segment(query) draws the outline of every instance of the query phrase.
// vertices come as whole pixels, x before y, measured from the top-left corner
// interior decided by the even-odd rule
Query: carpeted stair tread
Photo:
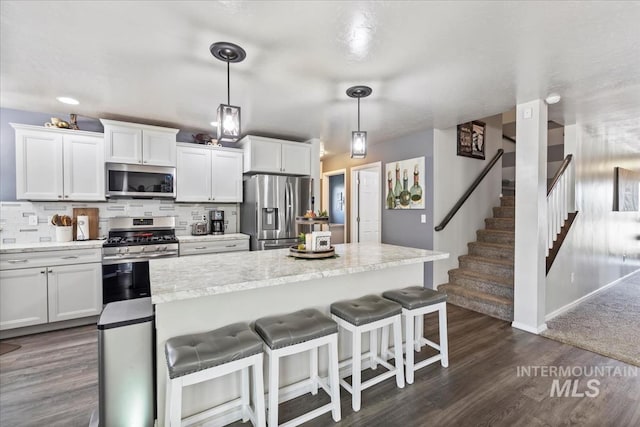
[[[488,229],[509,230],[507,231],[515,230],[515,218],[485,218],[485,227]]]
[[[446,293],[448,297],[447,302],[452,304],[491,316],[503,320],[509,321],[513,319],[513,304],[511,299],[488,294],[472,290],[453,284],[447,283],[438,287],[438,290]]]
[[[458,268],[459,269],[454,269],[448,271],[453,276],[459,276],[468,277],[472,279],[479,280],[492,283],[499,286],[505,286],[503,287],[514,288],[513,279],[500,276],[497,276],[475,271],[471,270]]]
[[[514,245],[515,235],[514,231],[505,230],[485,229],[477,230],[476,234],[478,241],[485,242],[499,242],[503,244],[507,244]]]
[[[495,264],[504,267],[513,267],[513,261],[509,260],[500,259],[484,257],[473,255],[463,255],[458,257],[459,261],[463,260],[467,260],[474,261],[487,264]]]
[[[488,258],[493,258],[507,260],[514,260],[514,245],[488,242],[468,242],[468,251],[470,255],[479,256],[484,256]]]
[[[514,218],[515,216],[515,207],[507,206],[503,206],[499,207],[493,207],[493,214],[494,218]]]
[[[515,196],[502,196],[501,199],[501,206],[504,207],[511,206],[509,207],[514,207],[515,205]]]

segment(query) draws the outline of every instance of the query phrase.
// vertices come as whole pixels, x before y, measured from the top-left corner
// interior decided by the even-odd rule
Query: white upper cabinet
[[[244,172],[274,173],[278,174],[301,175],[310,175],[311,171],[311,145],[306,143],[301,143],[257,136],[247,135],[238,142],[244,151]]]
[[[173,129],[147,125],[100,119],[104,126],[105,152],[105,161],[113,163],[142,164],[158,166],[176,166],[176,135],[179,129]]]
[[[242,202],[242,150],[227,148],[221,148],[191,144],[178,144],[177,151],[176,201],[183,202],[201,202],[238,203]]]
[[[82,201],[105,200],[104,169],[104,139],[101,133],[47,128],[36,126],[12,124],[15,130],[16,140],[16,199],[21,200],[75,200]]]

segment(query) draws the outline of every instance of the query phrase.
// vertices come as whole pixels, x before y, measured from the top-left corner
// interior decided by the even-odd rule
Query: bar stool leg
[[[370,331],[370,361],[371,369],[373,370],[377,369],[377,364],[376,360],[378,355],[377,334],[377,329]]]
[[[361,406],[361,361],[362,357],[361,352],[361,333],[356,331],[352,331],[352,407],[355,412],[359,411]]]
[[[421,339],[424,335],[424,315],[419,315],[414,317],[415,321],[415,350],[416,352],[420,352],[422,347]]]
[[[263,358],[261,354],[257,361],[253,366],[252,370],[253,374],[253,394],[255,413],[256,427],[265,427],[265,409],[264,396],[263,373]]]
[[[310,377],[312,386],[311,391],[312,395],[317,395],[318,391],[318,346],[310,350]]]
[[[380,353],[381,359],[386,361],[390,358],[389,355],[389,327],[390,326],[386,325],[382,328],[381,338]]]
[[[241,398],[242,422],[247,422],[249,419],[250,393],[249,388],[249,376],[248,367],[241,369]]]
[[[179,378],[175,378],[177,379],[170,380],[170,393],[169,426],[172,427],[181,427],[182,394],[182,380]]]
[[[171,404],[170,406],[171,398],[171,388],[172,383],[167,371],[166,381],[166,385],[165,410],[165,414],[164,418],[165,422],[165,425],[170,426],[171,415],[170,410]]]
[[[279,381],[279,358],[272,353],[269,356],[269,384],[268,423],[269,427],[276,427],[278,424],[278,405],[279,389],[278,385]]]
[[[408,384],[412,384],[414,380],[414,343],[415,339],[414,328],[414,319],[417,319],[418,316],[415,317],[408,313],[405,316],[405,326],[406,328],[405,333],[406,355],[405,354],[406,362],[406,381]]]
[[[441,365],[444,367],[448,367],[449,362],[448,357],[448,348],[447,325],[447,319],[446,304],[444,301],[438,311],[439,315],[439,341],[441,357]]]
[[[396,373],[396,382],[398,388],[404,388],[404,375],[402,341],[401,315],[397,315],[396,319],[395,319],[393,324],[394,328],[394,345]],[[407,346],[410,348],[412,346]]]
[[[330,342],[328,347],[329,353],[329,377],[331,394],[332,410],[332,417],[335,422],[341,421],[340,393],[339,376],[339,371],[338,366],[339,362],[338,357],[338,353],[337,334]]]

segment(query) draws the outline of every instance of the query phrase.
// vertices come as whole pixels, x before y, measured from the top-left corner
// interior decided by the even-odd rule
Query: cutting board
[[[92,240],[98,239],[99,235],[99,208],[73,208],[73,219],[74,223],[73,232],[73,241],[77,240],[77,229],[75,225],[78,216],[88,216],[89,226],[89,239]]]

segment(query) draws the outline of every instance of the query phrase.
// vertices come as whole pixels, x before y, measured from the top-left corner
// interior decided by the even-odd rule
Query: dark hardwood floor
[[[424,368],[416,373],[415,382],[401,390],[395,387],[395,381],[391,379],[363,392],[361,409],[357,414],[351,410],[350,395],[342,389],[342,422],[334,424],[329,413],[309,422],[310,426],[515,426],[640,426],[640,372],[635,371],[638,376],[575,376],[567,377],[517,376],[518,366],[597,367],[625,368],[633,372],[636,368],[615,360],[511,328],[508,323],[453,306],[448,306],[450,368],[441,368],[439,364]],[[19,350],[0,356],[0,423],[2,427],[25,426],[87,426],[92,409],[97,408],[97,331],[90,326],[8,340],[23,346]],[[560,380],[561,385],[567,380],[579,380],[577,393],[588,391],[587,379],[599,380],[598,395],[594,397],[550,397],[553,379]],[[329,401],[320,391],[318,396],[303,396],[281,405],[280,422],[293,418],[310,407]],[[438,334],[434,317],[428,317],[426,323],[427,336],[435,340]],[[428,356],[432,352],[425,350],[421,357]]]

